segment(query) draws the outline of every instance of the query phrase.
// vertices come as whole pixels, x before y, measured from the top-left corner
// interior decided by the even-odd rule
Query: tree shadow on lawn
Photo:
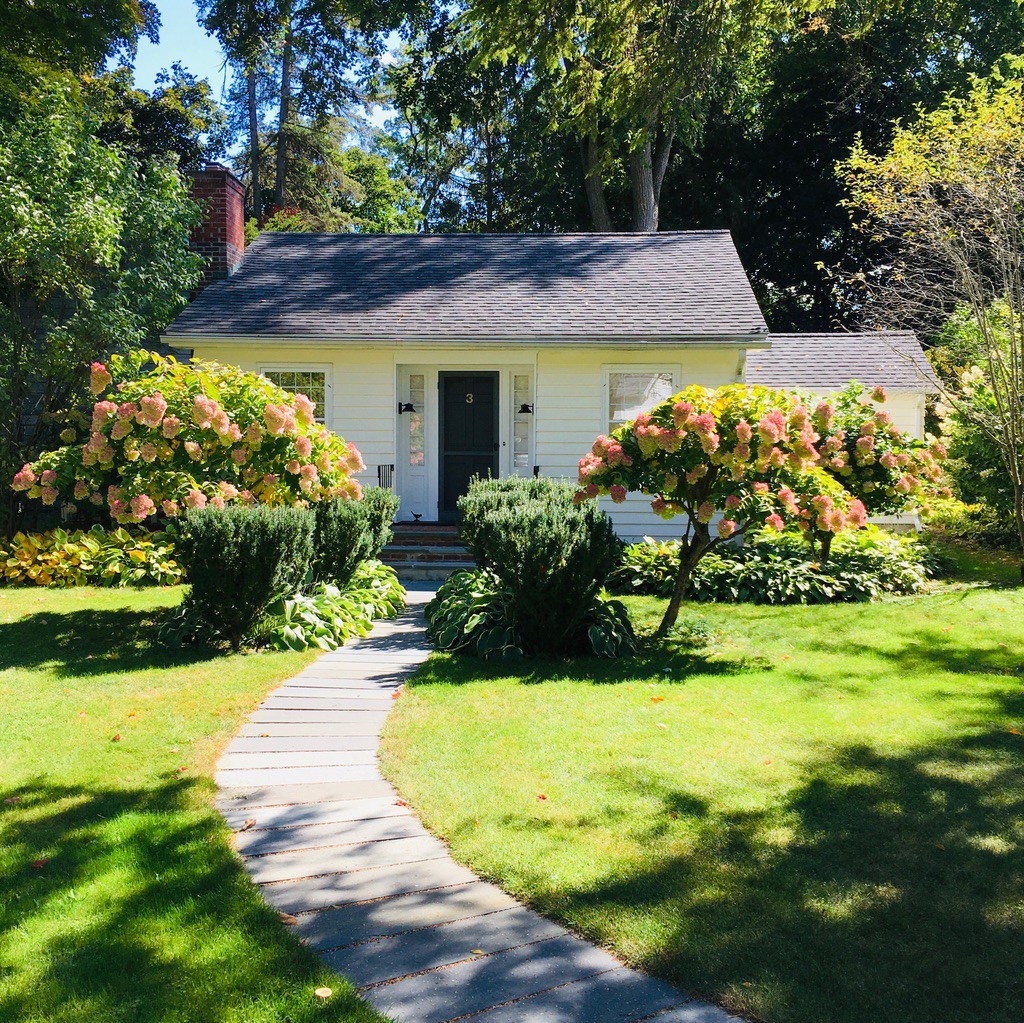
[[[218,816],[193,788],[200,783],[174,779],[150,789],[110,789],[30,783],[6,795],[18,803],[0,807],[0,1018],[99,1023],[167,1023],[171,1021],[361,1021],[380,1020],[283,929],[276,913],[263,904],[228,845]],[[326,1005],[313,996],[315,987],[326,982],[336,990]]]
[[[649,855],[628,873],[617,862],[615,875],[587,888],[561,885],[556,893],[539,897],[537,907],[576,922],[598,941],[643,948],[637,964],[753,1018],[780,1023],[1019,1023],[1024,1002],[1024,747],[1020,738],[992,726],[968,736],[904,753],[888,753],[857,743],[827,751],[807,767],[799,784],[755,810],[722,813],[709,805],[685,810],[694,839],[683,855],[664,850],[664,820],[650,818]],[[693,802],[690,793],[660,793],[666,811]],[[1024,717],[1024,693],[1004,699],[1005,715]],[[650,798],[650,785],[637,778],[637,798]],[[543,893],[551,884],[538,874],[534,889]]]
[[[59,677],[75,677],[179,666],[207,661],[220,656],[217,650],[199,646],[180,649],[173,649],[158,642],[158,630],[168,610],[165,606],[144,610],[127,607],[122,609],[84,609],[65,612],[38,612],[0,625],[0,669],[53,667]]]
[[[435,655],[420,668],[411,681],[411,685],[461,685],[515,677],[523,685],[534,685],[557,681],[575,681],[598,685],[632,684],[638,681],[656,681],[671,685],[680,685],[700,679],[774,670],[775,664],[761,655],[724,656],[713,650],[671,650],[650,646],[632,656],[620,658],[576,657],[563,660],[536,658],[501,662],[487,661],[468,654]]]

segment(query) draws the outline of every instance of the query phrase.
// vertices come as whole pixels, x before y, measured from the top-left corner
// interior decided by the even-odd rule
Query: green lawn
[[[391,718],[385,739],[385,768],[431,828],[451,842],[456,857],[537,907],[637,964],[745,1015],[775,1023],[1020,1023],[1024,1004],[1024,623],[1024,590],[961,585],[937,594],[870,605],[794,608],[700,605],[685,613],[704,616],[716,634],[710,654],[651,654],[632,661],[540,665],[523,675],[444,655],[432,659]],[[654,625],[662,602],[636,598],[629,603],[638,621]],[[1013,579],[1013,566],[995,575]]]
[[[154,646],[155,612],[179,600],[178,590],[141,591],[0,589],[0,954],[0,1020],[24,1023],[303,1023],[307,1020],[364,1023],[381,1020],[301,946],[262,902],[229,847],[229,834],[212,807],[211,769],[218,752],[242,719],[278,680],[299,670],[312,655],[272,653],[237,657],[165,652]],[[334,995],[322,1004],[312,993],[320,984],[332,987]]]

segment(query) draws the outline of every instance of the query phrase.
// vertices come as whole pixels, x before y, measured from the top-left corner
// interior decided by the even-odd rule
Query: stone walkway
[[[394,621],[378,623],[370,637],[322,657],[269,696],[229,746],[218,766],[219,806],[232,828],[247,870],[271,905],[292,917],[298,934],[383,1013],[405,1023],[638,1023],[723,1023],[734,1019],[716,1006],[690,999],[668,985],[623,966],[616,958],[524,907],[450,858],[446,846],[427,832],[379,773],[376,755],[379,731],[403,682],[430,653],[423,631],[422,608],[430,592],[410,592],[410,610]]]

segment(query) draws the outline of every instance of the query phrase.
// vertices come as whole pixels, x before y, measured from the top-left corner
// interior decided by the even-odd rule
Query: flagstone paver
[[[428,656],[421,611],[431,593],[410,591],[410,609],[393,622],[378,623],[370,637],[324,656],[272,693],[250,717],[218,763],[219,808],[236,834],[235,845],[268,904],[293,917],[298,935],[382,1011],[401,1023],[724,1023],[735,1017],[623,965],[612,956],[530,910],[452,860],[445,845],[427,832],[378,770],[378,734],[405,680]]]

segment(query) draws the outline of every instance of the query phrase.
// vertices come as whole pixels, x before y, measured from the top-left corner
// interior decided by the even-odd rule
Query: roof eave
[[[317,335],[254,334],[174,331],[165,333],[160,337],[166,344],[177,345],[199,343],[213,343],[227,345],[267,345],[304,346],[359,345],[363,347],[390,347],[410,345],[431,345],[449,347],[561,346],[614,347],[672,346],[770,349],[771,342],[767,333],[757,332],[733,334],[673,335],[645,336],[635,335],[537,336],[486,336],[416,335],[404,334],[400,336]]]

